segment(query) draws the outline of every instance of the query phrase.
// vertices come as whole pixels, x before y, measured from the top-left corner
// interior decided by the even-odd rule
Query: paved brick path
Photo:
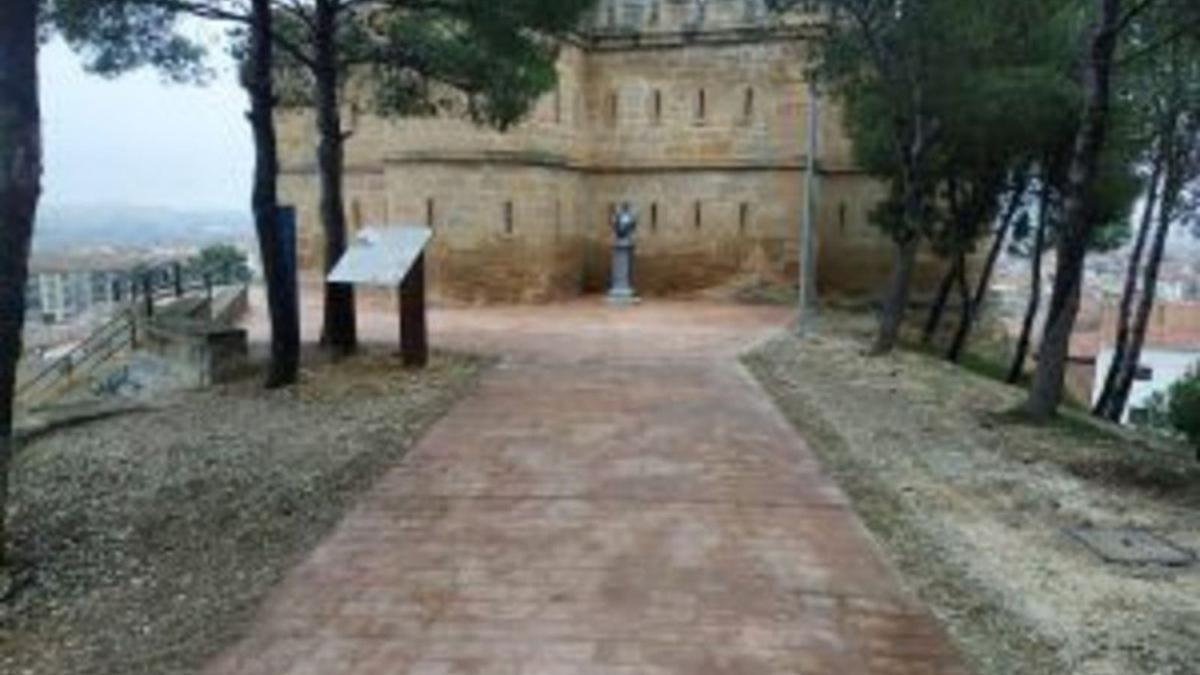
[[[553,308],[440,312],[434,316],[435,342],[505,355],[478,390],[442,420],[272,596],[250,636],[212,665],[210,673],[260,674],[723,675],[960,673],[943,636],[922,608],[904,593],[836,486],[824,476],[809,450],[734,359],[737,353],[785,321],[777,310],[657,303],[621,313],[591,302]],[[391,320],[385,316],[363,322],[367,334],[391,335]]]

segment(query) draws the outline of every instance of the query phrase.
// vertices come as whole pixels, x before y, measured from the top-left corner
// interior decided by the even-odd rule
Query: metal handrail
[[[129,277],[129,300],[122,305],[113,318],[98,328],[80,343],[47,365],[32,377],[19,384],[15,393],[18,400],[28,399],[38,391],[47,391],[82,370],[105,363],[123,349],[136,343],[136,316],[140,304],[144,302],[146,318],[153,318],[155,298],[166,296],[182,297],[192,290],[203,290],[211,303],[213,295],[213,280],[207,273],[197,275],[180,262],[174,261],[149,268]]]
[[[56,386],[69,379],[78,372],[87,370],[106,362],[126,347],[133,344],[135,326],[131,310],[126,306],[112,319],[79,344],[49,364],[35,376],[20,384],[16,392],[16,399],[26,402],[36,394],[53,390]]]
[[[91,351],[92,344],[101,340],[102,335],[109,339],[105,334],[117,326],[128,329],[131,317],[129,307],[123,307],[116,316],[94,331],[80,343],[47,365],[35,375],[18,385],[16,392],[18,397],[30,390],[54,373],[72,369],[73,364],[77,362],[77,358],[81,353],[85,354]]]

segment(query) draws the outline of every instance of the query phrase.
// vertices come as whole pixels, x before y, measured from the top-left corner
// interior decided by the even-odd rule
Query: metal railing
[[[43,404],[78,382],[78,378],[90,374],[122,352],[136,345],[136,319],[131,307],[122,307],[115,316],[70,350],[54,360],[32,377],[20,383],[16,390],[16,401],[24,407],[33,407]]]
[[[155,314],[155,300],[162,297],[172,297],[181,298],[193,291],[203,291],[206,301],[211,305],[213,298],[215,284],[220,283],[228,284],[236,280],[230,275],[214,275],[207,272],[198,270],[179,262],[170,262],[143,271],[131,277],[129,284],[129,296],[132,304],[138,305],[145,316],[152,318]]]
[[[178,262],[171,262],[131,273],[127,281],[128,287],[127,300],[120,303],[112,318],[94,331],[80,343],[24,381],[18,383],[16,394],[17,403],[26,408],[44,405],[72,387],[123,352],[137,348],[139,317],[151,321],[156,313],[156,300],[162,297],[183,298],[190,291],[203,290],[206,306],[212,307],[214,280],[211,274],[189,270],[188,266]]]

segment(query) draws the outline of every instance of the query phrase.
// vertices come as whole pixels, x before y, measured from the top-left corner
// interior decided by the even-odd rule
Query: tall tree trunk
[[[325,273],[329,273],[344,254],[347,246],[347,238],[343,188],[345,139],[340,117],[340,74],[337,35],[339,9],[337,0],[317,0],[313,18],[314,70],[317,128],[319,139],[317,154],[320,183],[320,213],[325,236]],[[348,284],[325,284],[324,319],[321,340],[323,344],[341,353],[353,352],[357,346],[357,333],[354,288]]]
[[[272,388],[294,384],[298,379],[300,336],[298,307],[293,293],[289,293],[280,274],[281,257],[286,254],[279,234],[277,184],[279,169],[277,154],[277,141],[273,115],[276,102],[273,83],[273,52],[271,0],[253,0],[251,11],[249,61],[244,84],[250,97],[250,111],[248,115],[254,137],[255,163],[252,205],[266,284],[268,309],[271,327],[271,359],[266,385]]]
[[[0,5],[0,567],[7,563],[7,535],[6,522],[9,474],[15,452],[13,433],[14,413],[13,409],[17,366],[21,355],[29,255],[41,185],[42,163],[37,61],[38,0],[4,0]]]
[[[957,283],[960,293],[960,317],[959,324],[946,357],[955,364],[959,362],[966,345],[975,312],[971,290],[967,275],[966,251],[960,250],[957,254],[956,266],[957,272]]]
[[[962,342],[958,346],[950,348],[950,354],[958,353],[959,357],[949,357],[956,363],[960,358],[978,318],[991,287],[991,278],[996,272],[996,264],[1004,250],[1004,245],[1008,240],[1008,234],[1013,231],[1013,223],[1021,210],[1021,203],[1025,201],[1025,193],[1030,185],[1030,177],[1027,166],[1021,169],[1013,187],[1013,195],[1008,204],[995,235],[991,240],[991,248],[988,252],[988,258],[984,264],[971,301],[971,312],[967,322],[959,325],[959,333],[955,337],[955,342]]]
[[[1050,189],[1045,177],[1043,177],[1037,226],[1031,260],[1030,292],[1020,334],[1007,378],[1007,383],[1014,384],[1019,382],[1023,374],[1034,327],[1040,309],[1042,292],[1043,260],[1049,216],[1048,212],[1050,205]]]
[[[900,331],[908,304],[912,278],[915,268],[920,239],[915,235],[895,244],[894,251],[895,255],[892,274],[882,307],[878,335],[870,353],[875,355],[883,355],[893,351],[899,339]]]
[[[931,306],[923,331],[922,340],[923,344],[930,344],[941,325],[946,305],[957,278],[957,259],[947,268],[939,285],[934,301]]]
[[[1164,159],[1160,152],[1155,158],[1148,188],[1146,202],[1126,273],[1120,306],[1113,358],[1110,364],[1101,393],[1093,407],[1093,415],[1111,418],[1109,411],[1121,369],[1126,357],[1130,338],[1133,306],[1137,290],[1137,281],[1140,273],[1142,260],[1150,231],[1153,227],[1153,213],[1158,200],[1159,183],[1162,177],[1163,163]]]
[[[955,215],[957,229],[963,239],[956,252],[957,283],[960,293],[960,315],[958,325],[947,353],[948,361],[959,363],[964,352],[977,316],[978,302],[968,279],[967,251],[974,237],[975,228],[985,220],[994,203],[999,199],[1002,182],[998,179],[994,184],[987,182],[977,185],[967,193],[966,204],[962,204],[959,197],[952,197],[951,206]],[[1019,202],[1020,195],[1014,192],[1012,203],[1003,216],[1001,230],[1006,232],[1016,211],[1015,205]],[[1000,246],[1003,242],[1003,235],[995,237],[987,265],[994,266],[995,261],[991,256],[998,256]],[[990,269],[985,269],[981,276],[979,293],[986,288],[987,279],[992,273]]]
[[[1111,399],[1104,413],[1108,419],[1118,423],[1122,419],[1138,369],[1139,363],[1156,297],[1156,291],[1162,259],[1182,186],[1179,178],[1180,168],[1177,158],[1168,157],[1161,206],[1159,210],[1157,228],[1144,271],[1143,288],[1126,356],[1123,360]],[[1173,149],[1168,147],[1167,153],[1174,153]]]
[[[1000,225],[996,231],[983,269],[978,280],[973,299],[974,308],[981,308],[985,301],[996,266],[1017,215],[1021,210],[1021,206],[1029,184],[1029,177],[1024,169],[1014,185],[1012,198],[1002,218]]]
[[[903,231],[893,233],[894,249],[894,264],[888,287],[884,295],[877,336],[871,351],[872,355],[883,355],[895,350],[907,310],[921,237],[925,206],[922,166],[923,158],[927,150],[926,120],[923,116],[923,92],[919,86],[912,89],[912,105],[918,119],[910,139],[898,139],[897,146],[902,148],[899,159],[902,167],[903,207]]]
[[[1085,104],[1073,150],[1064,197],[1064,219],[1057,251],[1055,282],[1048,315],[1040,345],[1036,371],[1023,411],[1034,420],[1047,420],[1056,415],[1063,399],[1070,342],[1080,302],[1086,254],[1094,227],[1094,198],[1092,194],[1101,154],[1108,137],[1114,59],[1120,22],[1121,0],[1095,0],[1099,13],[1089,46],[1085,77]]]

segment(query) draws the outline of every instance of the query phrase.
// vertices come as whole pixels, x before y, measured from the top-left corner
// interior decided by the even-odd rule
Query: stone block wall
[[[637,265],[635,278],[639,291],[651,295],[694,291],[717,286],[742,273],[758,273],[771,280],[783,282],[788,260],[795,260],[798,218],[803,188],[801,171],[688,169],[641,172],[618,171],[589,177],[590,209],[587,228],[591,274],[584,279],[586,290],[600,290],[606,285],[608,248],[610,240],[609,215],[618,203],[628,200],[640,216]]]
[[[448,117],[389,120],[351,113],[346,198],[348,221],[354,230],[368,224],[428,224],[436,232],[428,260],[434,297],[465,302],[542,302],[603,290],[608,282],[610,215],[618,203],[629,200],[641,216],[635,285],[646,296],[695,291],[746,278],[784,283],[796,278],[809,106],[806,78],[814,18],[804,13],[769,24],[759,0],[616,0],[601,2],[591,22],[560,54],[558,86],[538,103],[525,122],[503,134]],[[821,120],[820,185],[818,222],[819,280],[823,293],[872,294],[887,276],[890,246],[867,226],[867,216],[883,192],[875,181],[857,172],[835,106],[825,101]],[[282,197],[299,208],[303,265],[312,269],[323,265],[311,114],[289,113],[281,116]]]
[[[573,296],[580,284],[581,255],[579,219],[581,182],[577,173],[562,166],[541,166],[516,159],[505,162],[450,162],[428,161],[389,164],[386,180],[392,220],[424,224],[434,229],[433,245],[428,257],[431,286],[437,296],[469,302],[537,302]]]
[[[585,102],[589,142],[584,146],[586,162],[603,167],[713,166],[734,168],[744,166],[773,167],[800,166],[805,154],[809,101],[804,75],[808,57],[805,42],[782,37],[732,42],[682,38],[672,45],[633,45],[618,41],[599,43],[587,61]],[[822,158],[828,162],[836,159],[827,153]]]

